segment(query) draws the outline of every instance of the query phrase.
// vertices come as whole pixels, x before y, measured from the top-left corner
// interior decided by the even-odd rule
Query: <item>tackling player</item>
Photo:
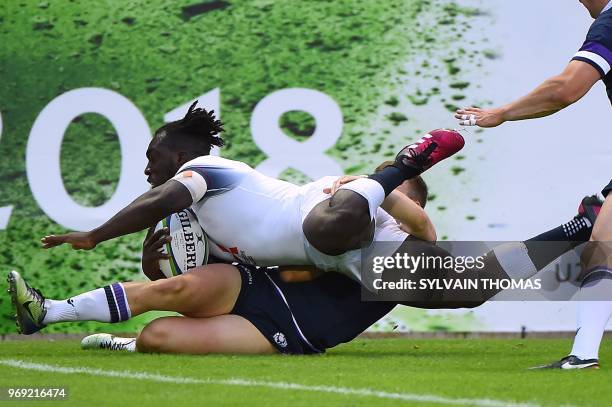
[[[545,81],[529,94],[513,102],[499,108],[483,109],[472,107],[456,111],[455,117],[464,125],[476,125],[482,127],[495,127],[505,122],[543,117],[557,112],[579,100],[600,80],[604,81],[608,97],[612,104],[612,0],[580,0],[595,20],[588,31],[585,42],[562,73]],[[582,269],[582,300],[578,305],[578,328],[570,355],[557,362],[540,367],[549,368],[574,369],[594,367],[599,368],[598,352],[604,330],[612,313],[612,301],[586,301],[590,298],[601,298],[595,293],[607,291],[612,294],[612,197],[609,193],[612,189],[612,181],[601,191],[606,199],[590,238],[591,243],[583,252],[581,257]]]

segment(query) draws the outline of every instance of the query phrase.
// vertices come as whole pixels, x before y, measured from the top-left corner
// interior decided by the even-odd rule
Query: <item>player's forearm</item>
[[[409,232],[413,236],[420,239],[434,242],[437,238],[434,226],[427,214],[421,207],[409,198],[397,191],[393,191],[383,202],[384,203],[380,206],[394,218],[403,224],[403,225]]]
[[[568,82],[560,77],[554,77],[547,80],[527,95],[507,105],[500,108],[503,121],[513,121],[543,117],[553,114],[574,103],[577,99],[572,93],[568,91]]]
[[[174,203],[172,197],[166,193],[164,186],[153,189],[140,196],[102,225],[90,232],[91,236],[96,244],[111,239],[143,230],[155,224],[163,218],[188,206],[182,205],[180,201]]]

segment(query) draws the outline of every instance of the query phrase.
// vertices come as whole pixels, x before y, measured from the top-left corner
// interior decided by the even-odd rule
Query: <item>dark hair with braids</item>
[[[217,135],[224,131],[222,122],[216,119],[213,110],[209,111],[202,108],[196,108],[198,101],[196,100],[189,108],[186,114],[182,119],[168,123],[158,129],[155,134],[160,140],[163,143],[174,149],[186,149],[199,155],[208,155],[212,146],[223,147],[225,141]]]

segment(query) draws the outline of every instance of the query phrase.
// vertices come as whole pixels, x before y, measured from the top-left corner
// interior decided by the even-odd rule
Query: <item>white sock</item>
[[[43,320],[43,324],[50,324],[58,322],[71,321],[78,321],[78,318],[75,309],[74,305],[70,304],[67,300],[55,300],[45,299],[45,305],[47,312]]]
[[[510,242],[499,245],[493,249],[494,254],[504,271],[510,278],[518,280],[530,278],[536,274],[538,270],[529,256],[528,250],[524,243],[520,242]]]
[[[578,329],[574,340],[573,347],[570,354],[574,355],[582,359],[598,359],[598,352],[605,328],[612,314],[612,300],[604,301],[604,298],[612,298],[612,281],[609,277],[592,280],[588,280],[581,289],[580,294],[581,301],[578,303],[577,320]],[[599,301],[587,301],[587,299],[599,299]]]
[[[379,182],[368,178],[361,178],[343,185],[338,189],[345,189],[353,191],[364,197],[368,202],[370,215],[370,219],[375,219],[377,208],[381,205],[385,198],[385,191]]]
[[[43,320],[43,324],[50,324],[59,322],[80,321],[117,322],[124,321],[130,318],[131,314],[123,286],[119,282],[112,285],[90,291],[65,300],[46,300],[45,304],[47,309],[47,312]]]

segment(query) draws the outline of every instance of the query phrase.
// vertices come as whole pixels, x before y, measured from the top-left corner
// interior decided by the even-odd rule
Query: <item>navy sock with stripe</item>
[[[593,227],[592,223],[587,217],[581,216],[576,216],[572,220],[557,227],[525,241],[525,244],[529,250],[529,254],[532,260],[538,269],[542,269],[554,260],[568,251],[573,249],[589,240]]]

